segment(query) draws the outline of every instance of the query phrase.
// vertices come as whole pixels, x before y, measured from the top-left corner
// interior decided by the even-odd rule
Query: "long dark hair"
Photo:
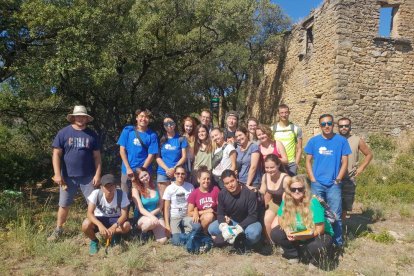
[[[196,128],[195,133],[195,139],[194,150],[194,154],[195,156],[198,152],[200,148],[202,142],[198,137],[198,133],[201,128],[204,128],[206,131],[207,139],[206,137],[207,143],[206,152],[209,153],[213,152],[212,151],[212,143],[209,134],[209,130],[207,126],[203,124],[199,124]]]
[[[139,174],[142,172],[147,172],[149,175],[149,188],[155,190],[155,186],[153,182],[150,174],[148,170],[149,169],[143,168],[145,167],[141,167],[137,169],[136,170],[134,173],[134,180],[132,180],[132,182],[141,194],[145,197],[146,197],[149,195],[147,191],[147,189],[145,189],[145,184],[141,182],[141,181],[139,178]]]

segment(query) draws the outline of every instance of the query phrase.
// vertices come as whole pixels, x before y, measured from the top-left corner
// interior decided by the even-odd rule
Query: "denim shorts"
[[[80,188],[85,199],[87,201],[88,196],[90,195],[95,188],[93,185],[92,180],[93,182],[93,176],[90,176],[86,177],[64,177],[64,179],[67,185],[67,189],[65,190],[60,187],[59,202],[59,206],[62,207],[69,207],[73,203],[75,195],[77,194],[78,190],[78,188]]]
[[[168,175],[157,174],[157,183],[164,182],[169,182],[173,180],[174,179],[167,176]]]

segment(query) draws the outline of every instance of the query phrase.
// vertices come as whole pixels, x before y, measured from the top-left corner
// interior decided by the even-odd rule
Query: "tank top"
[[[349,177],[353,177],[354,176],[356,171],[359,158],[359,145],[360,137],[359,137],[355,135],[351,135],[351,136],[347,138],[349,144],[352,152],[348,157],[348,175]]]
[[[141,194],[140,196],[142,204],[144,208],[145,209],[150,212],[156,209],[158,205],[159,199],[159,193],[156,189],[155,193],[156,192],[155,196],[151,198],[143,197]]]
[[[273,145],[274,149],[272,153],[270,154],[273,154],[277,156],[279,158],[281,158],[281,154],[279,153],[277,149],[276,142],[274,142]],[[263,158],[263,160],[265,159],[267,155],[265,155],[262,153],[262,149],[263,149],[262,145],[260,145],[260,152]]]
[[[272,196],[274,203],[277,203],[275,204],[279,205],[281,204],[284,191],[283,185],[284,179],[287,175],[285,174],[281,180],[279,188],[276,190],[269,190],[267,184],[267,176],[266,174],[265,181],[266,187],[266,191],[270,193]]]

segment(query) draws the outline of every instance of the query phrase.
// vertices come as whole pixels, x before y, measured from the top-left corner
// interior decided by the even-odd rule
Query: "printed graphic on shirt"
[[[133,143],[135,146],[141,146],[141,144],[138,138],[134,138]]]
[[[165,144],[164,148],[167,150],[176,150],[177,148],[178,147],[169,144]]]
[[[319,148],[319,154],[328,156],[329,155],[333,155],[333,150],[329,150],[325,147],[323,146]]]
[[[185,193],[183,192],[179,193],[178,194],[177,192],[176,197],[177,204],[186,204],[186,200]]]
[[[105,215],[103,216],[107,216],[109,217],[118,213],[118,211],[116,207],[114,208],[109,206],[105,206],[100,205],[96,206],[102,213],[103,214]]]
[[[78,148],[90,148],[90,142],[89,138],[83,137],[69,137],[68,141],[68,145],[71,147]]]
[[[212,208],[212,207],[214,203],[213,198],[211,197],[204,197],[206,198],[201,198],[199,201],[199,205],[203,206],[203,209],[207,209]]]

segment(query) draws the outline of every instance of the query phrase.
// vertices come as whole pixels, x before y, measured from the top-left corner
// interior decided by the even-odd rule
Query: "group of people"
[[[150,110],[136,110],[136,125],[128,125],[122,131],[117,142],[122,162],[121,176],[119,182],[111,173],[101,177],[101,160],[98,136],[86,125],[93,120],[84,106],[75,106],[73,113],[67,116],[70,125],[60,130],[53,142],[53,155],[54,181],[60,185],[59,208],[57,215],[57,225],[48,240],[52,241],[61,237],[70,206],[79,187],[88,202],[87,218],[83,221],[82,230],[90,239],[90,255],[96,254],[100,248],[96,232],[113,245],[118,243],[121,236],[136,227],[144,238],[152,231],[156,242],[165,243],[169,239],[172,244],[181,245],[186,234],[198,232],[211,237],[215,245],[232,244],[242,244],[253,249],[260,241],[281,246],[284,257],[295,263],[304,258],[317,266],[333,245],[343,247],[342,230],[342,218],[352,209],[355,193],[355,177],[363,171],[372,159],[372,152],[362,138],[351,134],[351,120],[343,117],[337,122],[339,134],[334,133],[334,117],[329,114],[320,115],[319,122],[321,133],[309,139],[305,147],[307,175],[311,182],[310,186],[305,176],[297,174],[302,154],[302,143],[303,137],[301,128],[289,121],[290,111],[288,105],[282,104],[278,108],[279,121],[272,127],[261,124],[254,118],[249,118],[244,125],[240,123],[238,113],[231,111],[226,114],[224,130],[212,126],[212,113],[208,110],[203,110],[198,119],[188,116],[182,119],[179,130],[174,118],[168,115],[163,118],[163,130],[160,137],[148,127],[151,116]],[[360,151],[365,156],[364,161],[358,165]],[[135,210],[133,217],[129,218],[129,205]],[[334,213],[334,219],[328,220],[326,212]]]

